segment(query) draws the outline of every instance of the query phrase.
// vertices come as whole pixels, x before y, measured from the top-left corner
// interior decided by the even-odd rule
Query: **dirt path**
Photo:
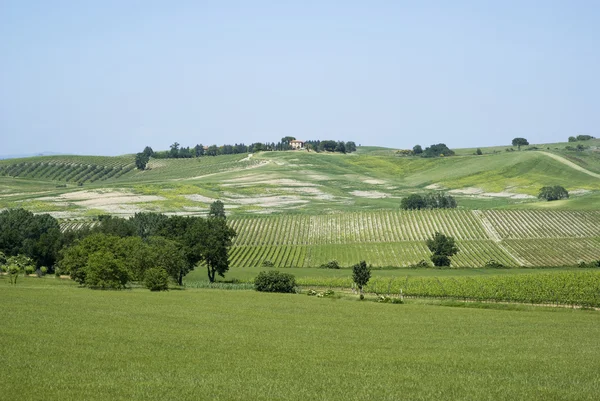
[[[558,161],[576,170],[580,171],[593,177],[598,178],[600,179],[600,174],[595,173],[584,168],[566,159],[565,158],[555,154],[543,151],[539,152]]]
[[[473,210],[472,212],[475,217],[480,221],[484,229],[490,238],[508,255],[521,266],[525,266],[528,264],[522,259],[514,254],[502,243],[502,239],[499,233],[495,229],[491,223],[480,210]]]

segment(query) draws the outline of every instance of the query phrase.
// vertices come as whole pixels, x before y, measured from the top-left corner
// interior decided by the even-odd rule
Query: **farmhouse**
[[[290,146],[295,150],[300,149],[304,149],[304,141],[298,140],[291,140],[290,142]]]

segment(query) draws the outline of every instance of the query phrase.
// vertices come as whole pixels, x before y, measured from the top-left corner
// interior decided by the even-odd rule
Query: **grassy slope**
[[[287,400],[326,399],[330,400],[401,399],[505,400],[524,399],[533,400],[596,399],[600,389],[598,378],[600,351],[596,344],[600,331],[600,315],[596,312],[542,308],[529,311],[466,309],[416,304],[394,305],[289,295],[261,294],[248,291],[190,290],[156,294],[141,290],[117,292],[92,291],[65,285],[53,285],[54,279],[29,279],[13,289],[0,280],[4,311],[0,334],[4,341],[0,353],[3,369],[0,391],[3,400],[123,400],[140,399]]]
[[[131,171],[118,178],[110,178],[105,181],[86,182],[83,189],[91,190],[110,188],[118,188],[139,193],[162,196],[165,200],[138,206],[143,209],[176,212],[186,207],[192,210],[205,210],[208,203],[187,199],[184,195],[197,194],[213,199],[222,198],[235,214],[260,213],[321,213],[325,211],[347,211],[371,209],[397,209],[400,197],[412,192],[426,191],[425,187],[433,184],[446,189],[478,188],[489,193],[508,191],[515,194],[536,195],[540,187],[546,185],[564,185],[568,190],[583,189],[593,192],[564,202],[549,204],[536,202],[531,200],[464,196],[460,199],[461,206],[468,208],[529,208],[588,209],[594,205],[600,193],[600,181],[540,153],[527,151],[432,159],[394,157],[390,149],[363,147],[356,154],[346,155],[299,152],[270,152],[258,154],[249,159],[244,155],[236,155],[179,160],[152,160],[148,171]],[[34,176],[49,177],[53,176],[43,171],[28,178],[0,177],[0,208],[15,206],[18,201],[82,189],[71,184],[69,188],[51,191],[52,183],[59,184],[64,181],[44,181]],[[84,160],[102,165],[131,162],[130,157],[110,158],[75,156],[57,156],[1,161],[1,165],[33,160],[39,162],[55,161],[80,163]],[[76,215],[78,211],[85,215],[85,210],[73,203],[67,206],[46,201],[22,204],[37,211],[69,210]],[[23,192],[30,195],[10,195]],[[38,194],[46,189],[48,194]]]

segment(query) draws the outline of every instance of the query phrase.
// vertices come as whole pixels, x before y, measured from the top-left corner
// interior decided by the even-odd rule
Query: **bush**
[[[499,262],[495,260],[491,259],[486,262],[485,267],[490,268],[506,268],[506,266]]]
[[[477,148],[476,153],[476,155],[481,155],[483,154],[480,148]]]
[[[40,269],[41,276],[42,275],[46,275],[48,271],[48,268],[46,266],[42,266]]]
[[[169,275],[164,268],[156,268],[151,268],[146,271],[144,283],[146,287],[151,291],[168,291],[168,283]]]
[[[29,265],[24,268],[25,275],[29,275],[34,273],[35,270],[33,266]]]
[[[274,267],[274,263],[272,261],[268,260],[264,260],[262,263],[262,266],[265,267]]]
[[[429,263],[423,259],[418,262],[414,264],[409,265],[408,267],[411,268],[427,268],[432,266]]]
[[[275,271],[266,271],[260,272],[254,281],[256,291],[267,292],[294,293],[296,285],[295,277],[291,274],[273,270]]]
[[[340,266],[337,260],[332,260],[322,265],[321,264],[320,268],[333,269],[340,269]]]

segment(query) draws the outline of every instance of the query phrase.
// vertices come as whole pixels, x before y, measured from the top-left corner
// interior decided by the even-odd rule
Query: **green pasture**
[[[595,400],[600,392],[600,349],[596,344],[600,331],[599,312],[556,308],[536,308],[509,310],[446,307],[409,301],[402,305],[359,302],[356,298],[326,299],[296,295],[263,294],[250,291],[189,290],[152,293],[146,290],[96,291],[65,284],[61,280],[28,278],[12,288],[0,277],[0,295],[3,301],[0,356],[2,362],[1,399],[6,400],[165,400],[303,400],[310,399],[349,400],[447,399],[458,400]]]

